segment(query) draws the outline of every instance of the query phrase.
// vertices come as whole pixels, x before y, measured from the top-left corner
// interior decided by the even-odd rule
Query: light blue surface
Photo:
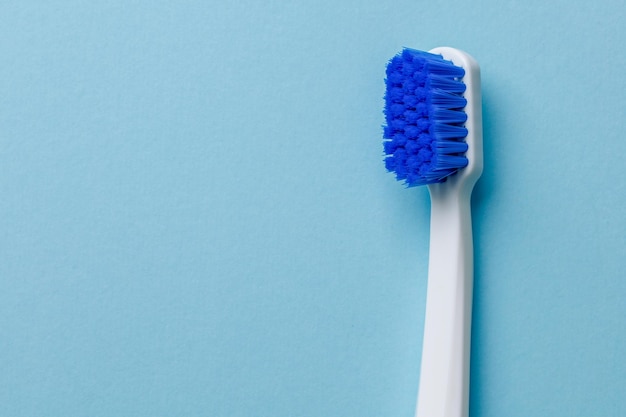
[[[470,52],[483,66],[486,168],[474,197],[476,276],[471,399],[471,417],[586,416],[626,416],[626,280],[626,180],[624,174],[626,99],[625,8],[620,0],[598,2],[544,1],[244,1],[238,2],[164,1],[23,1],[0,4],[0,416],[103,416],[319,417],[412,416],[417,389],[427,267],[429,202],[426,189],[405,190],[383,169],[381,138],[385,62],[403,46],[426,49],[447,44]]]

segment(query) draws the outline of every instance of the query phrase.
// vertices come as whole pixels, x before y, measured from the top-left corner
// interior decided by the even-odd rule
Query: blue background
[[[486,167],[473,198],[476,257],[476,276],[470,409],[472,417],[585,416],[626,416],[626,279],[626,181],[624,174],[626,97],[625,8],[621,0],[586,2],[529,0],[437,1],[101,1],[3,1],[0,13],[0,416],[25,416],[243,416],[413,416],[417,390],[427,271],[429,204],[427,189],[406,189],[383,169],[381,138],[385,62],[404,46],[423,49],[446,45],[466,50],[482,64]]]

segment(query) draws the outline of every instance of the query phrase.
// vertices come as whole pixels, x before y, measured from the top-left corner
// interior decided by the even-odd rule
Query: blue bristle
[[[403,181],[409,186],[414,186],[442,182],[448,177],[467,165],[468,161],[464,154],[469,149],[464,140],[468,132],[464,126],[467,116],[463,110],[467,102],[463,96],[465,85],[462,81],[465,71],[440,56],[426,52],[406,48],[392,59],[387,66],[385,105],[386,124],[383,135],[384,139],[385,165],[388,171],[395,172],[397,179]]]

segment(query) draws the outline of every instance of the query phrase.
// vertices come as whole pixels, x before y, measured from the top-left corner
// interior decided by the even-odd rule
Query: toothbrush
[[[427,294],[421,368],[416,417],[467,417],[469,412],[469,363],[473,276],[473,248],[470,203],[472,189],[481,174],[483,165],[482,144],[482,123],[479,67],[476,61],[465,52],[450,47],[441,47],[425,52],[406,48],[389,62],[387,69],[385,104],[386,125],[384,132],[385,166],[390,171],[395,172],[396,178],[409,186],[427,185],[431,199],[430,243]]]

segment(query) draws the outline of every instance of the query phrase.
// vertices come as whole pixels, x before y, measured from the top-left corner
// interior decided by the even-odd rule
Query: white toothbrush
[[[389,62],[387,69],[384,144],[386,156],[385,166],[409,186],[428,185],[431,198],[431,216],[429,270],[422,358],[416,417],[468,417],[470,340],[473,277],[473,249],[470,204],[472,190],[482,171],[483,164],[482,143],[482,123],[479,67],[475,60],[464,52],[453,48],[443,47],[424,52],[406,48]]]

